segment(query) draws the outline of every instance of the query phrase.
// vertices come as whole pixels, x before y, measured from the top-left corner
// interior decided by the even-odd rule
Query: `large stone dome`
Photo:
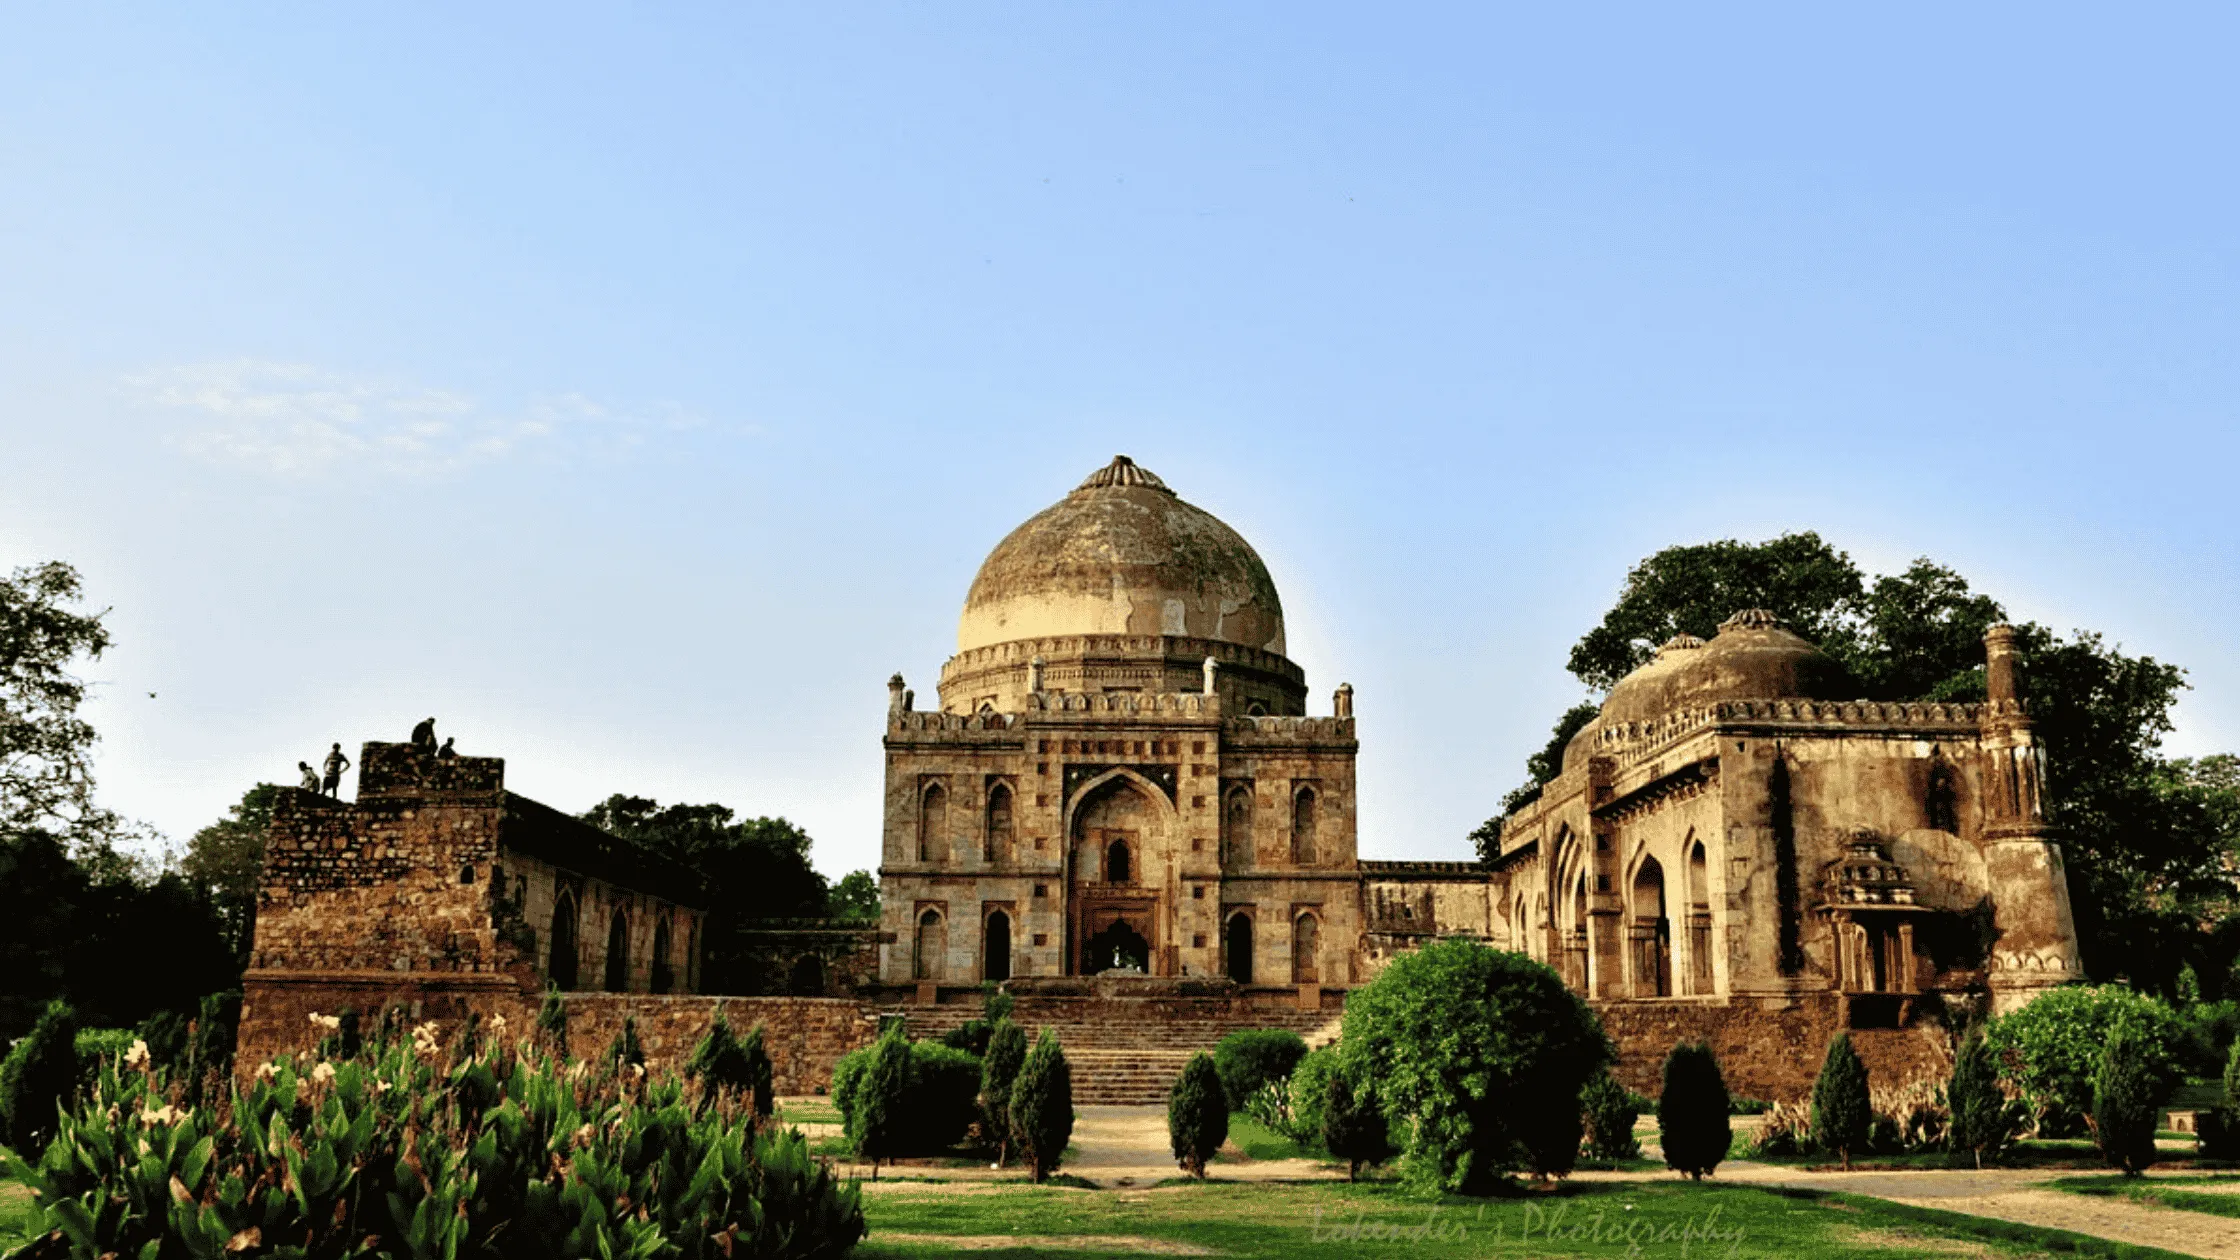
[[[1152,473],[1120,455],[1059,502],[1014,529],[987,557],[972,584],[959,625],[958,652],[1019,640],[1091,635],[1174,636],[1239,644],[1281,655],[1286,650],[1280,598],[1263,561],[1240,535],[1212,515],[1185,502]]]
[[[1850,685],[1842,667],[1813,644],[1782,626],[1772,613],[1748,609],[1729,618],[1709,643],[1683,634],[1660,648],[1654,658],[1616,683],[1601,709],[1603,723],[1648,721],[1676,710],[1731,699],[1841,698]]]

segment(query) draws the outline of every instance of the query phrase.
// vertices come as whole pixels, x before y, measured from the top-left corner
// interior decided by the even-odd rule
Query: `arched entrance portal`
[[[984,931],[984,952],[983,979],[990,982],[1001,982],[1011,978],[1011,932],[1009,916],[998,909],[987,916]]]
[[[1069,823],[1068,974],[1093,975],[1119,967],[1156,975],[1175,975],[1175,951],[1166,945],[1170,912],[1165,891],[1173,876],[1168,838],[1172,806],[1161,790],[1126,772],[1115,772],[1085,788]]]
[[[1229,917],[1225,933],[1227,974],[1230,979],[1240,984],[1248,984],[1253,982],[1253,921],[1247,913],[1239,912]]]
[[[1150,943],[1125,920],[1117,920],[1091,938],[1086,945],[1085,969],[1150,971]]]

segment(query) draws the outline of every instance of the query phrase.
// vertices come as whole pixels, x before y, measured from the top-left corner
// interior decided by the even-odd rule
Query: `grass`
[[[2177,1209],[2231,1218],[2240,1218],[2240,1194],[2193,1192],[2179,1187],[2218,1181],[2231,1184],[2232,1178],[2190,1177],[2160,1177],[2149,1180],[2111,1176],[2062,1178],[2045,1183],[2051,1188],[2077,1194],[2121,1198],[2151,1206]]]
[[[2079,1235],[1838,1194],[1703,1183],[1568,1183],[1555,1193],[1497,1200],[1419,1199],[1393,1183],[1248,1184],[1212,1182],[1149,1189],[1093,1192],[1019,1185],[979,1188],[973,1194],[892,1182],[866,1194],[872,1234],[855,1254],[867,1260],[956,1255],[962,1248],[993,1257],[1176,1254],[1309,1260],[1400,1253],[1429,1260],[1508,1256],[1605,1256],[1630,1255],[1873,1257],[1950,1253],[2001,1256],[2060,1254],[2160,1258],[2173,1254]]]
[[[7,1172],[0,1172],[0,1251],[11,1251],[32,1240],[31,1223],[34,1210],[34,1200],[29,1188]],[[6,1164],[0,1166],[12,1168],[16,1158],[11,1148],[0,1146],[0,1157],[4,1157]]]
[[[1298,1142],[1265,1126],[1246,1113],[1234,1111],[1229,1118],[1229,1141],[1248,1159],[1256,1161],[1317,1158],[1319,1153],[1303,1148]],[[1230,1162],[1234,1157],[1216,1155],[1217,1161]]]

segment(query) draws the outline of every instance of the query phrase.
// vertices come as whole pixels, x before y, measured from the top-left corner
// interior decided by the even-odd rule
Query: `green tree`
[[[1660,1141],[1668,1167],[1697,1180],[1713,1172],[1726,1155],[1731,1144],[1730,1098],[1717,1057],[1706,1042],[1676,1044],[1664,1062],[1658,1110]]]
[[[1581,1095],[1588,1153],[1599,1159],[1618,1160],[1638,1158],[1642,1152],[1633,1130],[1641,1112],[1633,1096],[1606,1070],[1590,1080]]]
[[[600,1061],[602,1070],[607,1073],[616,1073],[627,1067],[643,1068],[645,1061],[644,1051],[636,1029],[634,1017],[626,1015],[621,1028],[602,1056]]]
[[[1024,1030],[1007,1017],[995,1021],[982,1062],[982,1074],[979,1099],[984,1131],[995,1144],[998,1164],[1007,1162],[1011,1146],[1010,1095],[1027,1052]]]
[[[2175,1083],[2175,1075],[2160,1063],[2146,1032],[2135,1024],[2118,1025],[2102,1051],[2094,1076],[2093,1124],[2095,1140],[2105,1159],[2128,1177],[2136,1177],[2156,1160],[2155,1134],[2160,1111]]]
[[[857,1153],[872,1162],[875,1181],[880,1161],[905,1152],[912,1126],[907,1112],[912,1071],[911,1048],[900,1022],[882,1034],[853,1093],[850,1129],[855,1140]]]
[[[1847,1033],[1838,1032],[1831,1041],[1812,1093],[1812,1128],[1815,1144],[1838,1154],[1845,1170],[1849,1170],[1852,1151],[1864,1149],[1873,1121],[1868,1070],[1856,1052]]]
[[[2069,1136],[2080,1132],[2093,1100],[2092,1080],[2104,1048],[2122,1027],[2132,1027],[2143,1035],[2134,1041],[2158,1072],[2174,1072],[2184,1035],[2183,1028],[2165,1004],[2119,985],[2059,987],[1992,1021],[1985,1036],[2005,1076],[2029,1102],[2040,1136]]]
[[[1382,1162],[1392,1155],[1386,1118],[1373,1099],[1359,1092],[1341,1063],[1324,1076],[1320,1114],[1319,1135],[1326,1150],[1333,1157],[1347,1161],[1349,1181],[1358,1181],[1362,1167]]]
[[[58,1000],[49,1004],[26,1037],[16,1043],[0,1066],[0,1122],[4,1122],[8,1146],[27,1159],[35,1158],[54,1131],[59,1107],[69,1107],[79,1087],[80,1067],[75,1047],[78,1030],[77,1016],[68,1004]]]
[[[1196,1179],[1204,1180],[1206,1163],[1228,1138],[1230,1104],[1212,1057],[1201,1050],[1192,1055],[1171,1088],[1167,1114],[1171,1150],[1183,1170]]]
[[[2200,1156],[2211,1159],[2240,1159],[2240,1041],[2236,1041],[2230,1049],[2223,1075],[2224,1100],[2220,1105],[2203,1110],[2196,1115],[2199,1129],[2197,1144]]]
[[[1597,1018],[1551,969],[1533,959],[1452,937],[1401,955],[1347,1001],[1342,1042],[1374,1085],[1382,1108],[1408,1132],[1407,1169],[1412,1180],[1450,1192],[1491,1193],[1504,1173],[1526,1168],[1546,1170],[1551,1145],[1544,1128],[1567,1122],[1576,1152],[1579,1090],[1614,1054]]]
[[[1054,1034],[1045,1027],[1029,1051],[1012,1086],[1010,1108],[1014,1141],[1028,1160],[1033,1180],[1040,1183],[1058,1168],[1072,1132],[1075,1117],[1070,1066]]]
[[[51,562],[15,570],[0,582],[0,838],[39,830],[67,839],[111,830],[115,819],[94,804],[90,756],[97,737],[93,727],[78,715],[86,684],[70,670],[77,661],[98,659],[111,643],[100,613],[84,613],[75,607],[82,597],[81,578],[69,564]]]
[[[1951,1117],[1949,1135],[1953,1153],[1970,1155],[1979,1170],[1987,1156],[1995,1159],[2008,1147],[2020,1129],[2024,1118],[2020,1106],[2007,1098],[2000,1086],[1996,1058],[1980,1027],[1971,1027],[1965,1035],[1946,1090]]]
[[[229,808],[226,816],[196,832],[181,863],[181,872],[210,897],[233,955],[245,966],[253,935],[256,903],[262,872],[262,860],[274,802],[280,787],[264,782],[249,788],[240,801]]]
[[[764,1044],[764,1028],[757,1023],[744,1040],[736,1036],[719,1004],[708,1030],[687,1060],[683,1075],[701,1082],[711,1097],[719,1092],[732,1092],[749,1103],[756,1117],[766,1117],[774,1113],[773,1069]]]
[[[832,918],[876,920],[880,914],[880,896],[877,880],[868,870],[857,870],[848,873],[833,885],[828,895],[825,913]]]

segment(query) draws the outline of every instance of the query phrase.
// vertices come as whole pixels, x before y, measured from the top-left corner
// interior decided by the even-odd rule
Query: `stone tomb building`
[[[1490,863],[1362,861],[1357,855],[1353,767],[1358,746],[1350,687],[1338,687],[1328,716],[1309,716],[1305,674],[1286,656],[1280,599],[1265,566],[1246,540],[1123,456],[1002,539],[973,580],[934,708],[921,712],[899,676],[889,683],[880,978],[933,1003],[944,988],[1004,980],[1019,994],[1083,992],[1081,978],[1104,976],[1100,994],[1227,993],[1234,1002],[1290,989],[1304,1008],[1330,1010],[1399,951],[1460,934],[1546,960],[1601,1011],[1639,1088],[1678,1038],[1712,1039],[1743,1090],[1786,1097],[1808,1083],[1828,1034],[1852,1027],[1869,1057],[1902,1074],[1933,1069],[1943,1043],[1922,1003],[1986,993],[1999,1010],[2080,975],[2059,847],[2042,809],[2043,758],[2017,691],[2010,629],[1988,637],[1986,704],[1882,704],[1848,699],[1835,663],[1763,612],[1739,611],[1710,643],[1682,636],[1613,688],[1599,716],[1569,745],[1560,776],[1506,822]]]
[[[938,708],[920,713],[899,676],[890,682],[882,885],[885,982],[925,987],[1126,973],[1302,988],[1311,1003],[1322,985],[1343,987],[1361,979],[1359,868],[1354,827],[1355,734],[1348,689],[1340,687],[1331,715],[1309,717],[1305,673],[1286,657],[1281,601],[1263,562],[1241,536],[1123,457],[1005,538],[983,564],[966,600],[956,655],[943,667]]]

